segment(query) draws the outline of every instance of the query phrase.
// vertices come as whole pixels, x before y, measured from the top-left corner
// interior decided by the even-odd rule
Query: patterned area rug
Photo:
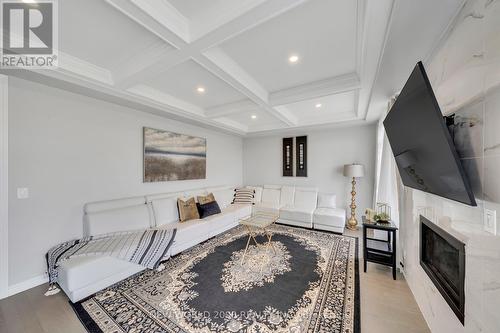
[[[357,250],[357,239],[349,237],[303,229],[281,226],[272,226],[274,251],[251,246],[242,266],[241,259],[246,245],[247,235],[244,228],[237,227],[170,259],[165,264],[166,268],[163,272],[145,271],[119,283],[73,306],[80,319],[90,333],[137,332],[192,332],[196,333],[221,332],[244,333],[285,332],[289,333],[318,332],[358,333],[360,329],[359,318],[359,284]],[[258,238],[259,242],[265,241],[263,236]]]

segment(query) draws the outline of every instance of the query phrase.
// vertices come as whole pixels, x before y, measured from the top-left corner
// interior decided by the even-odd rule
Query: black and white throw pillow
[[[197,208],[201,219],[202,219],[209,216],[222,213],[221,212],[220,207],[216,201],[214,201],[207,203],[203,204],[197,203]]]
[[[247,188],[236,188],[234,194],[234,198],[232,203],[235,204],[253,204],[253,202],[255,190]]]

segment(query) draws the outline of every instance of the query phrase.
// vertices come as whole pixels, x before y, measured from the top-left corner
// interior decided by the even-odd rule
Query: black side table
[[[396,232],[398,229],[395,224],[391,221],[387,223],[373,222],[369,222],[363,215],[363,243],[364,265],[364,271],[366,274],[367,262],[371,262],[392,267],[393,279],[396,280]],[[387,240],[384,240],[367,237],[367,229],[370,229],[386,231],[388,235]]]

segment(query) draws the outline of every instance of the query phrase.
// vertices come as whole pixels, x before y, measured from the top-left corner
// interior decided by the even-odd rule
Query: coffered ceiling
[[[74,87],[81,87],[84,93],[132,105],[145,106],[142,110],[244,135],[249,135],[333,124],[366,122],[373,88],[378,77],[386,43],[392,29],[400,28],[391,26],[396,0],[103,0],[59,0],[59,68],[52,70],[33,70],[39,76]],[[432,6],[432,1],[423,0],[426,6]],[[17,75],[16,70],[7,70],[8,74]],[[436,21],[443,17],[434,14]],[[443,31],[434,31],[438,37]],[[459,7],[461,0],[452,6]],[[457,8],[448,8],[453,13]]]

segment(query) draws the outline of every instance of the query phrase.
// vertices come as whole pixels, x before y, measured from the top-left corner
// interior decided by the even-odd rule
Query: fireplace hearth
[[[420,263],[424,270],[452,309],[463,325],[464,323],[465,295],[464,287],[465,283],[465,244],[454,237],[444,230],[422,216],[420,216]]]

